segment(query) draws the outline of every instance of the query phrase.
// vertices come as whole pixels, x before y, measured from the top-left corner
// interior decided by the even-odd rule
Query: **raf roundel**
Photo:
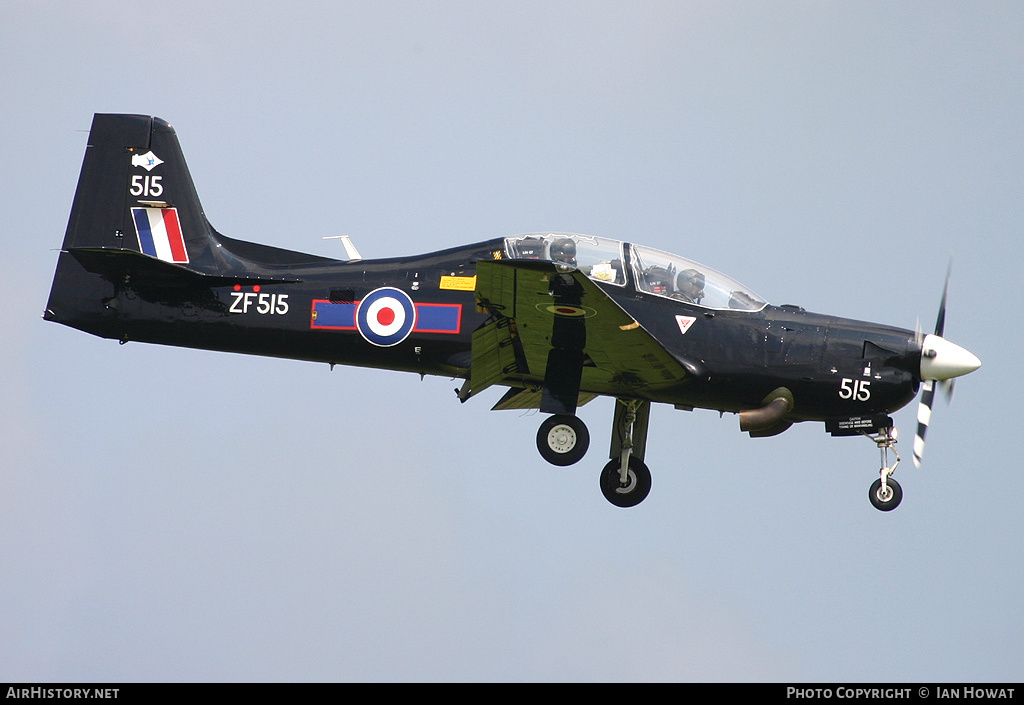
[[[416,309],[409,295],[398,288],[384,287],[373,291],[363,298],[356,311],[356,325],[363,338],[373,345],[384,347],[396,345],[404,340],[415,327]]]
[[[584,306],[572,304],[559,304],[542,303],[536,304],[536,308],[543,312],[549,313],[561,318],[589,318],[597,314],[596,310],[592,308]]]

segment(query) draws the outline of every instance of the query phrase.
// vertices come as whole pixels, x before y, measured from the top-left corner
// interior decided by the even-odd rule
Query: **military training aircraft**
[[[773,306],[731,278],[687,259],[638,244],[577,234],[543,233],[497,238],[414,257],[364,260],[346,238],[347,260],[331,259],[230,238],[213,229],[203,211],[173,128],[161,119],[139,115],[97,114],[94,118],[69,221],[43,318],[107,338],[447,376],[463,380],[456,394],[463,403],[494,384],[509,388],[493,409],[538,409],[547,416],[537,434],[537,447],[546,461],[563,467],[578,462],[588,450],[589,434],[576,409],[601,394],[615,398],[609,458],[600,476],[601,492],[615,506],[640,504],[651,488],[651,475],[644,462],[650,407],[655,402],[738,414],[740,430],[754,437],[773,436],[797,422],[820,421],[833,436],[867,436],[881,451],[882,467],[868,494],[872,505],[886,512],[901,503],[902,488],[891,476],[899,462],[891,413],[909,403],[923,386],[913,457],[919,464],[936,386],[980,367],[978,357],[943,338],[946,292],[933,334],[808,312],[797,306]]]

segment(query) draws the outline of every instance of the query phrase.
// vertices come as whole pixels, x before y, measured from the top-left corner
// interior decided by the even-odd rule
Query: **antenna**
[[[349,236],[345,235],[339,236],[327,236],[323,237],[324,240],[331,239],[336,239],[340,240],[345,249],[347,255],[348,261],[358,261],[363,259],[351,241]]]

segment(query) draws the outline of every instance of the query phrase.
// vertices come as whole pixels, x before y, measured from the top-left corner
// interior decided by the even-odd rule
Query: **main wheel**
[[[603,469],[600,478],[601,490],[607,500],[614,505],[620,507],[630,507],[635,506],[644,500],[650,492],[652,483],[651,474],[646,465],[636,457],[630,456],[628,464],[628,474],[626,484],[621,483],[621,461],[617,459],[611,460]]]
[[[901,487],[895,480],[890,477],[887,480],[886,486],[883,490],[881,479],[875,480],[869,490],[869,499],[872,505],[877,509],[881,511],[890,511],[896,508],[900,504],[903,495]]]
[[[543,458],[552,464],[560,466],[567,466],[578,462],[587,452],[589,445],[589,433],[586,426],[582,420],[575,416],[565,415],[555,415],[542,422],[537,435],[537,447]]]

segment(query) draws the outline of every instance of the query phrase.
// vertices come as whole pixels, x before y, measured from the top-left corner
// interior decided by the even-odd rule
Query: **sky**
[[[1024,242],[1024,5],[1012,2],[460,2],[199,2],[11,0],[0,5],[0,232],[7,254],[0,266],[0,566],[0,681],[583,681],[986,682],[1024,679],[1024,477],[1017,414],[1023,385],[1007,365],[1024,340],[1014,314]],[[614,402],[600,398],[579,410],[594,440],[588,457],[571,468],[548,466],[535,451],[538,412],[491,412],[500,388],[458,404],[459,380],[109,341],[41,320],[94,112],[155,114],[175,126],[209,221],[227,236],[340,258],[337,235],[349,235],[365,258],[411,255],[520,232],[571,231],[639,242],[700,261],[737,279],[773,303],[911,328],[933,327],[948,264],[953,260],[945,336],[979,355],[983,367],[959,381],[951,405],[937,400],[921,470],[910,462],[917,401],[893,415],[901,434],[903,504],[890,514],[875,511],[866,498],[881,458],[868,439],[828,437],[821,424],[800,424],[774,439],[749,439],[732,414],[653,407],[647,451],[654,486],[646,502],[627,511],[606,503],[598,487]]]

